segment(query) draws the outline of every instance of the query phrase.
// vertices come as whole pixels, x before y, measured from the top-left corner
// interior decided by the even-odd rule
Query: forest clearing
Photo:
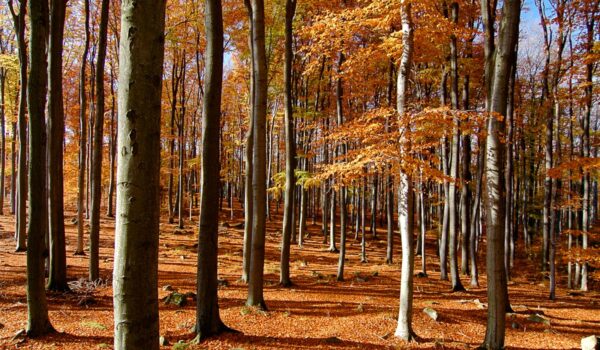
[[[337,254],[327,252],[321,242],[322,236],[317,226],[311,225],[303,248],[292,247],[291,261],[294,284],[291,288],[282,288],[279,284],[280,229],[278,224],[279,215],[274,215],[274,221],[268,224],[265,269],[265,298],[269,307],[267,312],[245,306],[246,284],[239,281],[241,273],[243,229],[220,227],[219,272],[219,299],[222,318],[229,325],[233,326],[243,334],[223,335],[196,345],[191,345],[186,349],[308,349],[312,348],[345,349],[468,349],[478,346],[485,331],[486,294],[485,279],[481,279],[481,287],[458,293],[451,292],[449,282],[439,280],[439,269],[428,271],[428,277],[415,278],[414,323],[415,331],[421,338],[418,343],[408,344],[392,336],[398,318],[399,264],[385,264],[385,241],[382,234],[377,239],[368,238],[368,263],[360,263],[360,241],[348,241],[347,281],[335,281]],[[13,336],[26,325],[25,274],[24,254],[12,252],[12,236],[2,229],[0,257],[2,274],[0,298],[0,343],[7,349],[93,349],[112,348],[112,292],[110,281],[113,254],[112,244],[113,220],[102,220],[101,261],[101,278],[109,281],[94,288],[72,286],[73,293],[49,293],[50,316],[58,332],[38,340],[28,340]],[[600,294],[596,285],[593,292],[583,293],[559,289],[556,302],[547,300],[548,278],[538,271],[533,260],[519,256],[517,262],[518,269],[509,287],[511,303],[515,312],[509,315],[506,343],[507,349],[579,349],[581,338],[597,333],[600,328]],[[183,294],[195,291],[196,239],[192,229],[180,231],[175,226],[162,221],[159,254],[159,296],[162,300],[171,293],[169,286]],[[177,341],[191,342],[194,336],[191,331],[195,321],[194,301],[190,298],[184,307],[160,302],[160,334],[168,340],[170,350]],[[86,273],[87,262],[84,256],[68,256],[69,280],[75,282]],[[72,252],[76,238],[75,225],[67,223],[67,249]],[[434,267],[438,261],[430,243],[427,258]],[[439,314],[437,322],[423,312],[423,308],[432,308]],[[10,219],[2,216],[0,227],[13,227]],[[221,218],[223,222],[230,223],[229,213]],[[244,216],[238,209],[235,217]]]

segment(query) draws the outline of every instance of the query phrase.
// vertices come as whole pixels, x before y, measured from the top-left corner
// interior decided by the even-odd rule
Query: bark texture
[[[119,67],[118,130],[117,212],[115,231],[115,251],[113,281],[114,307],[114,346],[116,350],[135,349],[159,349],[158,288],[158,252],[160,205],[160,160],[161,96],[164,50],[165,1],[133,0],[123,0],[122,5]]]

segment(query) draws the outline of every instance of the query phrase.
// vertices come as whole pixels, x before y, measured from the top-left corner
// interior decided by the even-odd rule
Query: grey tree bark
[[[66,9],[66,0],[50,0],[50,24],[48,54],[48,102],[47,106],[48,120],[47,128],[48,136],[47,150],[48,180],[48,198],[49,248],[49,272],[47,286],[48,290],[64,291],[69,289],[67,282],[65,233],[64,222],[63,148],[65,124],[64,118],[62,70],[62,61],[64,28]]]
[[[284,95],[285,111],[284,109],[285,139],[286,165],[285,172],[286,176],[284,206],[283,224],[281,257],[280,264],[280,285],[287,287],[291,285],[289,270],[290,250],[293,221],[292,222],[295,182],[295,177],[294,173],[296,165],[295,142],[294,137],[295,133],[294,128],[292,98],[292,87],[293,41],[293,22],[297,1],[295,0],[286,0],[285,44],[284,79],[285,94]]]
[[[198,243],[197,290],[196,319],[196,331],[201,339],[218,334],[228,329],[220,319],[217,288],[218,240],[219,207],[213,204],[219,199],[220,167],[220,130],[223,65],[223,21],[221,0],[205,0],[205,28],[207,40],[202,120],[201,187],[199,234]]]
[[[118,134],[119,159],[118,157],[114,269],[113,273],[114,317],[114,346],[116,350],[137,349],[159,350],[158,285],[158,255],[160,204],[160,157],[161,101],[164,47],[165,1],[133,0],[123,0],[121,10],[121,34],[119,63]]]
[[[31,161],[29,165],[29,205],[27,232],[27,296],[28,318],[26,331],[28,336],[32,338],[44,335],[54,331],[49,319],[44,282],[44,261],[46,218],[44,211],[46,187],[45,120],[45,110],[47,86],[47,63],[46,48],[49,26],[49,9],[47,0],[31,0],[28,5],[30,31],[29,42],[30,59],[29,63],[30,69],[27,87],[27,97],[29,117],[29,153]]]
[[[19,139],[17,192],[16,205],[16,223],[15,227],[16,237],[16,251],[21,252],[26,250],[26,219],[27,213],[26,200],[28,193],[27,158],[27,116],[26,118],[27,104],[28,74],[27,49],[25,37],[26,31],[25,20],[26,16],[27,0],[19,0],[18,11],[14,9],[12,0],[8,0],[8,7],[11,13],[17,39],[17,43],[19,62],[19,75],[20,83],[18,117],[18,139]]]
[[[585,110],[583,118],[583,157],[591,157],[590,128],[590,122],[593,105],[593,80],[594,64],[590,62],[586,64],[585,76],[587,84],[585,90]],[[592,211],[590,207],[591,201],[591,177],[589,173],[585,173],[583,179],[583,230],[582,249],[588,249],[589,241],[588,232],[590,227]],[[594,43],[596,18],[600,5],[596,0],[591,7],[585,12],[586,32],[586,52],[590,55],[593,51]],[[581,267],[581,283],[580,288],[583,292],[588,290],[588,263],[584,262]]]
[[[95,78],[96,101],[95,105],[93,138],[92,142],[91,169],[91,185],[90,248],[89,271],[89,281],[96,281],[99,277],[99,247],[101,192],[103,136],[104,116],[104,72],[107,41],[107,33],[109,10],[109,0],[102,0],[99,30],[99,38]],[[122,39],[126,36],[122,34]]]
[[[457,245],[459,223],[458,220],[458,211],[457,204],[459,200],[457,193],[457,184],[460,180],[459,173],[459,146],[461,134],[460,131],[460,118],[458,114],[459,100],[458,85],[459,87],[457,37],[452,33],[450,47],[451,85],[451,103],[453,111],[453,131],[451,149],[451,159],[450,174],[453,179],[449,184],[449,195],[447,200],[449,204],[449,239],[448,244],[452,291],[463,291],[464,289],[461,282],[458,268]],[[454,24],[458,24],[459,6],[457,2],[452,2],[450,6],[451,14],[451,19]]]
[[[399,315],[395,336],[408,341],[413,340],[416,336],[412,328],[414,255],[413,242],[413,226],[414,222],[413,207],[413,197],[412,180],[410,176],[405,170],[401,170],[399,177],[400,181],[399,202],[399,218],[402,249],[402,258]],[[407,88],[412,63],[413,43],[413,26],[410,1],[402,0],[402,34],[403,47],[397,81],[397,112],[400,118],[406,113],[406,100]],[[407,145],[408,141],[405,134],[410,130],[400,130],[401,135],[401,152],[408,152]]]
[[[502,122],[496,118],[493,113],[505,116],[507,107],[510,70],[516,58],[514,54],[518,36],[521,4],[521,0],[505,0],[502,11],[502,19],[499,30],[498,45],[495,52],[493,79],[491,83],[490,108],[490,113],[487,119],[486,170],[487,181],[486,186],[486,210],[487,254],[488,296],[489,301],[486,334],[482,347],[488,349],[504,349],[505,325],[505,315],[508,304],[507,296],[505,292],[507,283],[506,272],[504,268],[504,225],[505,213],[504,172],[505,152],[504,145],[500,140],[500,136],[504,131]],[[487,0],[482,0],[482,4],[488,9]]]
[[[80,127],[79,152],[78,186],[77,205],[77,242],[75,255],[84,255],[84,229],[85,225],[84,220],[84,206],[86,169],[87,169],[87,114],[86,116],[87,108],[86,79],[86,73],[90,36],[89,19],[90,15],[89,0],[84,0],[85,24],[85,37],[84,50],[81,59],[82,60],[79,77],[79,89],[80,111],[79,117]]]
[[[250,267],[250,280],[248,286],[248,298],[246,304],[250,306],[256,306],[264,309],[266,306],[263,295],[263,284],[265,241],[266,197],[266,128],[267,90],[268,78],[265,42],[265,31],[264,0],[250,0],[251,9],[252,51],[253,56],[252,65],[254,85],[253,124],[253,176],[252,180],[253,196],[253,204],[252,243]]]
[[[254,71],[250,68],[249,107],[249,117],[248,130],[246,136],[244,158],[244,162],[246,169],[244,185],[245,186],[244,197],[244,229],[243,252],[242,274],[241,281],[248,283],[249,281],[251,256],[253,224],[253,189],[252,184],[253,174],[253,170],[254,126],[254,107],[255,101],[254,92],[255,86]],[[253,36],[252,21],[249,21],[248,45],[251,52],[251,57],[254,57],[252,41]],[[252,7],[249,0],[244,0],[245,5],[249,14],[249,18],[252,19]]]

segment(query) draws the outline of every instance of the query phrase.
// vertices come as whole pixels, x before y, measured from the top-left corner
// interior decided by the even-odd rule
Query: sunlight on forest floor
[[[376,239],[367,234],[367,263],[360,264],[360,242],[349,236],[345,282],[335,282],[338,254],[326,252],[319,226],[308,224],[310,236],[302,249],[292,245],[291,268],[293,288],[285,289],[278,286],[279,250],[281,220],[278,213],[268,225],[265,271],[265,297],[269,311],[263,312],[245,307],[246,285],[238,281],[241,271],[243,229],[221,228],[219,257],[220,305],[222,318],[227,325],[244,333],[220,336],[187,349],[277,349],[281,348],[388,349],[411,347],[422,349],[461,349],[477,347],[483,339],[486,320],[486,304],[485,277],[480,278],[481,288],[468,288],[467,292],[451,293],[449,282],[439,280],[438,260],[435,256],[433,241],[428,246],[428,278],[415,278],[414,329],[422,339],[421,343],[406,344],[394,338],[398,308],[399,280],[399,236],[395,246],[395,264],[385,265],[385,232],[380,230]],[[50,318],[58,333],[39,340],[12,339],[16,332],[26,327],[25,266],[25,253],[14,253],[13,216],[1,216],[0,221],[0,348],[59,349],[112,348],[113,339],[111,272],[113,260],[113,237],[114,221],[103,218],[101,237],[101,275],[108,283],[92,286],[80,283],[75,294],[49,294]],[[548,301],[547,281],[532,260],[519,255],[516,265],[514,281],[509,283],[511,304],[516,312],[507,316],[507,347],[511,349],[562,349],[579,348],[580,338],[600,332],[600,294],[596,292],[583,293],[566,291],[566,281],[560,279],[556,302]],[[159,297],[163,298],[171,293],[169,286],[182,293],[195,292],[197,222],[186,222],[186,229],[182,231],[164,221],[161,225],[159,281]],[[189,332],[195,321],[195,303],[189,299],[187,305],[180,307],[160,303],[160,334],[168,340],[170,348],[180,340],[189,341],[194,336]],[[87,257],[72,256],[76,240],[76,227],[71,221],[73,211],[66,215],[68,263],[68,275],[71,281],[87,276]],[[421,311],[426,307],[434,308],[439,315],[437,322]],[[544,322],[535,322],[531,315],[542,315]],[[240,222],[244,214],[239,209],[235,215]],[[416,257],[416,272],[420,271],[420,257]],[[469,278],[463,276],[463,285],[468,286]],[[485,270],[480,262],[480,272]]]

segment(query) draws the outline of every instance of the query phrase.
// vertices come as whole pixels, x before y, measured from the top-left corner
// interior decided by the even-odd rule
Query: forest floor
[[[320,348],[343,349],[465,349],[477,347],[482,341],[485,333],[487,296],[484,264],[480,261],[480,287],[469,288],[469,278],[463,275],[462,280],[468,291],[452,293],[448,281],[440,281],[438,261],[431,243],[427,248],[428,278],[415,277],[413,328],[422,341],[409,344],[394,338],[398,308],[400,276],[399,240],[396,236],[394,265],[385,265],[385,231],[380,230],[376,239],[367,234],[367,263],[360,263],[360,242],[349,236],[344,282],[335,281],[338,254],[327,252],[319,226],[308,224],[310,236],[301,249],[293,244],[291,260],[292,289],[278,286],[281,218],[276,215],[268,225],[265,270],[265,295],[268,311],[264,312],[244,307],[248,287],[238,280],[241,273],[243,228],[220,227],[219,278],[224,280],[219,289],[221,315],[224,323],[242,333],[225,335],[191,346],[186,349],[303,349]],[[0,349],[111,349],[113,344],[112,293],[111,284],[114,221],[103,217],[101,237],[101,275],[107,282],[92,286],[77,280],[87,276],[88,256],[73,256],[76,240],[76,226],[71,220],[75,213],[70,212],[66,220],[68,261],[68,274],[75,291],[71,293],[48,293],[51,321],[58,332],[37,340],[13,336],[26,326],[27,313],[25,288],[26,278],[26,253],[14,253],[13,216],[0,216]],[[592,285],[594,292],[581,293],[566,290],[564,277],[560,281],[556,301],[548,301],[547,279],[530,257],[518,255],[513,279],[509,284],[510,301],[515,312],[507,317],[506,346],[511,349],[579,349],[581,337],[600,334],[600,295],[597,284]],[[161,223],[159,279],[159,297],[163,298],[172,292],[164,290],[167,285],[182,293],[195,291],[197,223],[187,221],[185,230],[177,230],[175,225]],[[160,333],[171,343],[163,349],[169,349],[180,340],[189,341],[194,337],[190,332],[195,322],[195,303],[191,301],[181,307],[160,302]],[[241,222],[243,215],[238,209],[234,221],[224,211],[222,222]],[[422,311],[427,307],[437,310],[439,317],[436,322]],[[416,272],[420,271],[420,257],[416,257]],[[560,276],[565,275],[561,265]]]

